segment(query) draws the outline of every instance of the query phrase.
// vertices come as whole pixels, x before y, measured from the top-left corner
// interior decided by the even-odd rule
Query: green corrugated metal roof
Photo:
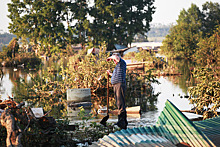
[[[218,146],[220,146],[220,117],[218,117],[220,116],[208,119],[201,121],[197,121],[193,123],[197,126],[195,127],[199,128],[215,145],[216,146],[220,147]]]
[[[165,107],[161,113],[161,114],[158,119],[156,127],[157,126],[158,127],[159,126],[168,132],[164,133],[169,135],[166,138],[170,140],[173,144],[175,144],[179,142],[184,142],[189,144],[190,146],[201,147],[216,146],[214,145],[213,145],[212,141],[207,138],[206,135],[197,128],[192,121],[189,120],[179,109],[168,100],[167,100],[165,104]]]
[[[208,138],[205,133],[204,133],[196,127],[199,126],[207,131],[210,136],[214,136],[214,133],[210,133],[209,129],[212,129],[209,127],[203,127],[209,124],[212,126],[213,121],[206,122],[200,123],[195,124],[192,122],[177,108],[168,100],[165,102],[165,107],[161,113],[156,124],[156,125],[148,127],[141,127],[130,129],[118,131],[110,134],[98,140],[99,141],[95,143],[91,146],[165,146],[170,147],[183,142],[188,144],[193,147],[212,147],[216,146],[211,139]],[[218,133],[216,129],[215,133]],[[220,122],[220,118],[219,120],[218,122]]]
[[[113,146],[117,147],[124,146],[147,146],[151,147],[154,146],[169,147],[173,147],[176,145],[173,145],[170,141],[165,138],[158,135],[148,135],[148,129],[142,128],[132,128],[134,129],[130,129],[118,131],[105,136],[97,142],[92,145],[93,146],[102,146],[102,147],[106,146],[108,147]]]

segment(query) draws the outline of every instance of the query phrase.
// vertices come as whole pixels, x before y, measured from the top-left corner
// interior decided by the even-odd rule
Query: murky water
[[[161,84],[157,85],[158,84],[153,85],[155,92],[155,93],[160,92],[160,96],[159,94],[158,99],[156,106],[158,110],[154,111],[151,111],[142,113],[142,115],[138,116],[139,115],[132,116],[134,115],[128,115],[128,117],[129,127],[138,126],[150,126],[155,124],[159,116],[165,105],[165,103],[167,100],[167,99],[173,103],[175,105],[181,110],[189,110],[193,107],[192,106],[186,98],[181,98],[188,94],[189,93],[184,92],[185,90],[181,89],[178,84],[175,84],[170,81],[170,77],[158,77],[157,81],[158,80]],[[114,117],[110,117],[109,121],[107,122],[116,122],[118,118]]]
[[[156,84],[153,85],[155,93],[160,92],[157,103],[156,105],[157,109],[156,111],[151,111],[142,113],[142,115],[128,115],[128,117],[129,127],[138,126],[149,126],[155,124],[159,116],[165,105],[165,103],[167,99],[169,100],[181,110],[189,110],[193,107],[189,103],[189,101],[185,98],[181,98],[188,94],[187,91],[187,84],[185,75],[181,75],[183,76],[158,77],[157,79],[161,84],[158,85]],[[22,77],[28,79],[30,78],[26,72],[22,69],[18,69],[17,71],[14,71],[13,68],[3,68],[3,74],[4,72],[3,78],[0,83],[0,89],[1,99],[7,99],[7,95],[12,96],[13,94],[13,89],[15,85],[15,81],[20,77]],[[117,121],[117,116],[110,116],[108,122],[113,122],[113,123]],[[95,121],[99,122],[102,117],[100,117],[100,119],[94,120],[91,121]]]

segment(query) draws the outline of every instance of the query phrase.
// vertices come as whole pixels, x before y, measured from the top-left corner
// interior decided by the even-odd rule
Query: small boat
[[[126,108],[127,114],[139,114],[140,116],[141,112],[140,106],[134,106],[132,107],[128,107]],[[98,111],[98,114],[102,114],[107,112],[107,108],[106,107],[102,107],[104,108],[100,108]],[[109,110],[109,114],[110,113],[114,115],[118,115],[118,110]]]

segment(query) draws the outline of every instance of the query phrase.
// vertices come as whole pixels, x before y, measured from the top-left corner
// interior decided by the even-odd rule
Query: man
[[[113,60],[116,65],[114,70],[113,73],[109,70],[107,70],[107,73],[111,76],[112,76],[111,80],[111,84],[113,85],[114,94],[116,101],[116,102],[118,109],[118,122],[114,125],[116,125],[122,129],[127,129],[128,122],[127,121],[127,114],[125,104],[125,100],[126,82],[126,63],[121,57],[120,59],[120,54],[116,53],[111,56],[112,57],[107,58],[107,61],[109,61]]]

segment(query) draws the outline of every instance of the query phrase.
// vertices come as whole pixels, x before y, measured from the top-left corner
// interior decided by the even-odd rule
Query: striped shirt
[[[125,76],[126,78],[126,63],[121,57],[120,60],[117,65],[116,65],[112,75],[111,81],[111,85],[112,83],[113,85],[119,83],[126,83]]]

